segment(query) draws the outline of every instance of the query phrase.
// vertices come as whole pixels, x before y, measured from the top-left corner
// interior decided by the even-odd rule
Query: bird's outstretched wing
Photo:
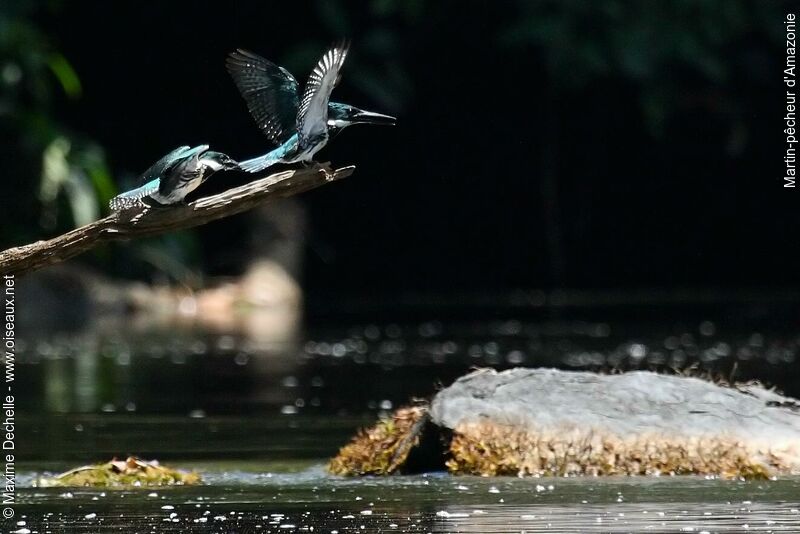
[[[338,82],[341,69],[347,54],[349,46],[349,42],[343,41],[327,51],[319,61],[307,81],[297,114],[297,131],[302,145],[305,139],[321,134],[327,130],[328,110],[328,105],[331,93]]]
[[[239,91],[245,101],[252,116],[265,135],[278,146],[294,133],[298,107],[299,90],[297,81],[287,70],[254,53],[240,49],[228,55],[226,67]]]
[[[182,157],[186,152],[191,150],[189,146],[184,145],[177,148],[161,158],[139,176],[137,182],[141,184],[148,183],[163,176],[167,169]]]

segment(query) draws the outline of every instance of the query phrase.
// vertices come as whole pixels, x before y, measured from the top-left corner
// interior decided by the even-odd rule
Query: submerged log
[[[463,377],[434,397],[429,409],[430,421],[439,428],[447,452],[441,460],[450,472],[457,474],[533,476],[701,474],[725,477],[760,478],[800,472],[800,403],[754,384],[730,387],[697,378],[642,372],[613,375],[543,369],[518,368],[502,372],[480,370]],[[338,474],[360,474],[359,468]]]

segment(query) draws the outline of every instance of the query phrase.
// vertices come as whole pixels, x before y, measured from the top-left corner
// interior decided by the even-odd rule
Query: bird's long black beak
[[[372,112],[360,110],[352,116],[350,120],[354,124],[364,124],[387,125],[396,125],[396,118],[388,115]]]

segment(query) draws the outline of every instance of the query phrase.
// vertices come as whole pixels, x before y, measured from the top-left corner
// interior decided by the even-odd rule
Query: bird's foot
[[[329,182],[335,180],[335,173],[331,171],[327,165],[325,165],[315,162],[313,164],[316,170],[321,173],[325,176],[325,180]]]

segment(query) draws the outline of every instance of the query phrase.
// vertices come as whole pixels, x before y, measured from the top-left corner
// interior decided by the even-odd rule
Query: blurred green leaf
[[[97,194],[98,200],[103,206],[107,205],[109,200],[117,194],[118,190],[116,186],[106,162],[104,152],[102,148],[95,144],[90,144],[81,151],[79,155],[79,165],[84,168],[90,179]]]
[[[9,242],[19,242],[19,234],[38,236],[35,228],[37,224],[49,233],[88,223],[98,217],[101,205],[114,195],[115,189],[102,147],[57,121],[52,112],[52,103],[60,101],[53,97],[62,91],[70,99],[78,99],[83,93],[80,78],[67,58],[54,48],[48,37],[29,18],[41,12],[55,9],[61,3],[42,0],[19,0],[14,2],[0,2],[0,131],[12,134],[6,150],[14,154],[13,189],[15,197],[9,217],[18,222],[18,226],[4,225],[0,230],[0,239]]]
[[[60,135],[45,148],[42,158],[42,175],[40,184],[39,197],[45,208],[47,224],[54,225],[58,217],[58,199],[60,194],[65,194],[75,226],[85,225],[99,218],[98,199],[98,187],[94,185],[98,181],[107,193],[114,190],[98,152],[91,154],[92,150],[74,149],[71,141]]]
[[[97,193],[98,199],[101,204],[105,205],[118,193],[112,177],[107,168],[103,164],[103,166],[90,167],[88,170],[89,177]]]
[[[67,159],[71,146],[70,141],[63,137],[58,137],[45,148],[42,157],[42,174],[40,183],[39,198],[45,204],[50,204],[54,203],[59,193],[69,179],[70,168]]]
[[[58,53],[54,53],[49,56],[47,63],[53,73],[59,82],[66,95],[72,98],[77,98],[81,96],[82,90],[81,84],[77,74],[64,56]]]
[[[85,173],[79,168],[73,167],[64,188],[70,205],[73,219],[76,226],[82,226],[90,223],[98,219],[99,215],[97,196],[91,182]]]

